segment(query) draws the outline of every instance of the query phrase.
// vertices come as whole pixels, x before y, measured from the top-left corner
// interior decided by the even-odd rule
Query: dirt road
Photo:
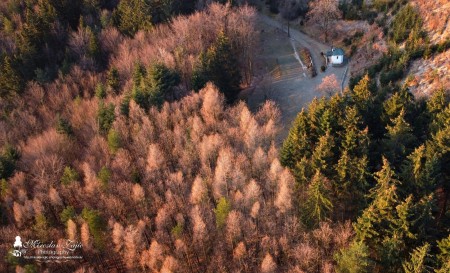
[[[321,56],[321,52],[325,53],[331,49],[330,47],[318,41],[295,29],[290,28],[289,32],[291,38],[302,46],[308,48],[311,52],[314,64],[319,70],[324,58]],[[287,25],[283,24],[276,20],[271,18],[259,12],[260,20],[266,24],[272,27],[277,28],[287,33]]]

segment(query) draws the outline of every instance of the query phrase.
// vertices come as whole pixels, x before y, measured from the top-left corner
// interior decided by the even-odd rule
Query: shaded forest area
[[[273,102],[267,102],[255,113],[251,113],[245,103],[236,100],[239,90],[251,84],[258,34],[255,30],[256,11],[241,1],[216,1],[177,1],[141,0],[119,1],[93,0],[87,1],[11,0],[1,2],[0,43],[0,199],[0,272],[326,272],[428,272],[445,273],[450,271],[449,199],[450,163],[450,100],[447,88],[437,89],[429,99],[415,99],[400,81],[406,74],[409,60],[448,50],[447,42],[435,45],[426,42],[426,34],[419,31],[420,15],[411,6],[386,0],[374,0],[374,9],[394,16],[390,22],[382,21],[392,46],[380,61],[363,75],[352,79],[350,86],[344,93],[313,101],[309,107],[299,113],[279,152],[273,143],[278,131],[280,114]],[[12,256],[10,251],[17,234],[46,242],[70,239],[83,242],[82,260],[59,263],[39,263]],[[346,16],[366,17],[355,8],[363,1],[346,1],[340,8]],[[307,1],[296,1],[302,4],[296,13],[306,13]]]

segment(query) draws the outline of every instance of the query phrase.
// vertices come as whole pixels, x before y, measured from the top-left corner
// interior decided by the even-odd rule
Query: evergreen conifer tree
[[[416,138],[412,133],[412,129],[409,123],[405,122],[405,111],[402,109],[397,117],[391,120],[392,125],[389,125],[386,127],[387,131],[386,138],[384,142],[385,153],[388,158],[395,166],[399,166],[405,156],[409,154],[414,146],[416,142]]]
[[[24,86],[21,78],[19,73],[14,69],[12,65],[11,60],[7,55],[3,60],[0,65],[0,98],[8,98],[12,96],[21,92]]]
[[[201,66],[194,75],[193,81],[194,89],[200,87],[204,80],[205,79],[214,83],[225,96],[229,102],[234,101],[240,89],[240,84],[241,78],[238,61],[229,39],[224,32],[221,32],[213,45],[209,48],[204,57],[204,60],[201,60]]]
[[[349,247],[341,250],[335,254],[335,259],[337,263],[336,272],[341,273],[355,273],[370,272],[371,266],[372,264],[369,257],[369,249],[364,242],[354,240]]]
[[[429,273],[433,272],[432,268],[433,267],[429,266],[430,261],[430,257],[429,253],[430,249],[430,245],[427,243],[424,245],[415,249],[414,250],[411,254],[411,256],[410,260],[403,263],[403,268],[405,273]]]
[[[114,20],[120,31],[125,34],[129,36],[133,36],[140,30],[144,29],[146,30],[152,28],[152,18],[151,16],[152,12],[150,6],[146,0],[130,0],[128,1],[120,1],[114,15]]]
[[[318,169],[315,174],[312,178],[309,186],[307,192],[307,199],[305,203],[305,213],[304,217],[305,222],[308,226],[313,227],[317,226],[320,222],[325,220],[329,216],[333,209],[333,205],[331,201],[330,196],[329,185],[327,185],[329,181]]]
[[[283,165],[292,169],[294,168],[297,162],[301,160],[304,156],[309,157],[310,153],[310,149],[311,145],[309,137],[309,124],[308,117],[303,109],[297,116],[289,132],[288,136],[284,142],[280,152],[280,161]]]

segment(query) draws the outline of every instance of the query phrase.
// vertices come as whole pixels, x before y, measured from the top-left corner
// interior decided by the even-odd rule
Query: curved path
[[[315,65],[318,70],[323,62],[323,57],[321,56],[321,52],[326,52],[330,50],[330,46],[328,46],[295,29],[290,28],[289,33],[290,33],[290,37],[302,46],[308,48],[310,51]],[[266,15],[259,13],[260,20],[261,20],[266,24],[275,28],[280,29],[287,33],[287,25],[283,24],[280,22]]]
[[[338,82],[342,82],[346,67],[328,67],[325,72],[321,72],[319,68],[324,62],[323,58],[320,53],[330,49],[328,46],[297,30],[293,29],[290,30],[291,38],[286,37],[287,27],[278,21],[262,14],[258,14],[258,27],[261,32],[260,42],[261,50],[258,51],[256,65],[259,72],[259,76],[255,78],[251,88],[241,92],[242,97],[246,100],[251,109],[255,111],[267,100],[271,100],[275,102],[281,111],[281,121],[282,129],[277,137],[277,144],[280,145],[287,134],[293,120],[301,109],[307,107],[314,98],[326,95],[316,91],[317,86],[321,83],[324,77],[334,74],[337,78]],[[296,50],[298,45],[309,49],[318,73],[317,76],[312,78],[306,75],[304,65],[298,57]]]

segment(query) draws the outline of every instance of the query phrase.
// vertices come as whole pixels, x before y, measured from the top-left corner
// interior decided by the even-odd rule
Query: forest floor
[[[279,22],[260,13],[258,21],[257,30],[261,32],[256,64],[256,75],[252,87],[242,92],[241,97],[246,100],[250,108],[255,111],[267,100],[271,100],[275,102],[281,111],[281,121],[282,127],[280,132],[277,137],[277,144],[280,145],[287,135],[290,127],[297,114],[311,102],[316,97],[320,97],[326,94],[316,91],[317,87],[322,81],[324,77],[335,74],[340,85],[343,79],[345,87],[349,79],[344,76],[348,67],[327,67],[325,72],[320,72],[320,67],[324,62],[324,58],[319,54],[331,48],[294,29],[290,30],[291,38],[287,37],[286,27]],[[311,77],[307,72],[305,67],[298,58],[295,50],[300,48],[307,48],[310,52],[317,71],[317,77]]]

